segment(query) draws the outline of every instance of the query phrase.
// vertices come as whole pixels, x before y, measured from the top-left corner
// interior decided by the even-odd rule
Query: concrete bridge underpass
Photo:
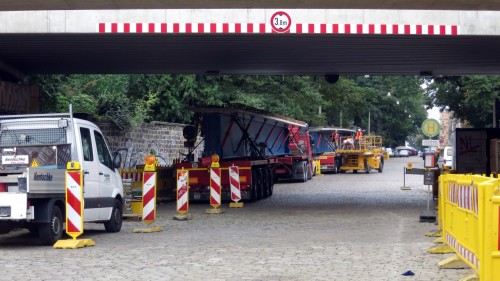
[[[481,9],[498,9],[495,1],[486,2],[488,6],[477,6],[472,10],[421,10],[373,9],[284,9],[270,8],[208,9],[170,9],[108,10],[111,6],[96,7],[92,10],[75,10],[70,8],[80,8],[75,1],[62,1],[67,10],[36,10],[36,8],[54,8],[48,4],[61,1],[47,1],[45,6],[38,1],[29,1],[39,4],[30,11],[11,11],[25,7],[8,0],[12,5],[11,10],[0,12],[0,80],[18,81],[28,74],[117,73],[268,74],[298,75],[303,74],[355,74],[450,75],[479,74],[500,75],[500,12]],[[101,1],[110,5],[118,1]],[[160,1],[144,1],[152,5]],[[312,1],[319,5],[328,1]],[[3,1],[0,10],[5,9]]]

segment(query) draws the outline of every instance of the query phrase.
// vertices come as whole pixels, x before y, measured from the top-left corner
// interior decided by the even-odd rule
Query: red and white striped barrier
[[[156,213],[156,172],[145,171],[143,176],[144,180],[143,187],[143,214],[142,219],[144,223],[148,224],[152,223],[155,219]]]
[[[122,172],[122,179],[130,179],[134,182],[142,181],[143,175],[143,171],[139,170],[128,170]]]
[[[396,35],[460,35],[460,29],[458,25],[436,25],[414,24],[366,24],[334,23],[330,24],[322,23],[296,23],[291,25],[284,33],[304,34],[367,34]],[[114,22],[110,23],[97,23],[97,33],[168,33],[178,34],[187,33],[216,33],[231,34],[248,33],[252,34],[261,33],[278,33],[270,24],[262,23],[125,23]]]
[[[239,177],[239,168],[236,166],[233,166],[229,167],[230,184],[231,194],[231,200],[237,203],[237,202],[241,200],[240,180]]]
[[[216,208],[220,207],[221,203],[221,169],[219,168],[212,167],[210,170],[210,205],[215,208]]]
[[[182,215],[188,212],[189,208],[189,203],[188,184],[189,174],[187,170],[177,170],[177,211]]]
[[[82,175],[79,164],[75,166],[75,170],[67,170],[66,175],[66,233],[74,239],[75,239],[83,233],[83,202]]]

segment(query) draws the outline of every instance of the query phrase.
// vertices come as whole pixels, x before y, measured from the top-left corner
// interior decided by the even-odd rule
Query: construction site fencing
[[[453,249],[456,255],[474,270],[478,278],[483,281],[499,280],[500,271],[500,179],[476,175],[444,174],[439,179],[438,224],[443,236],[443,242]]]
[[[132,210],[132,202],[142,202],[142,195],[143,175],[144,169],[140,165],[135,169],[125,169],[120,171],[121,177],[124,182],[124,191],[126,204],[125,213],[138,213],[137,209]],[[158,200],[175,200],[176,188],[175,169],[171,166],[160,166],[156,166],[157,178],[157,194]]]

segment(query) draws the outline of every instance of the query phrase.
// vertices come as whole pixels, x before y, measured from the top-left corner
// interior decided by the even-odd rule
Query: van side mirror
[[[122,161],[122,157],[120,153],[116,152],[114,152],[113,155],[113,160],[114,168],[119,169],[121,167]]]

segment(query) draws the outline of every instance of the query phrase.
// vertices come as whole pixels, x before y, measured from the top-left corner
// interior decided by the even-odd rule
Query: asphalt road
[[[192,221],[178,221],[171,219],[176,213],[175,201],[158,205],[158,218],[151,226],[161,226],[165,231],[152,233],[133,233],[133,229],[148,228],[140,221],[125,221],[121,232],[114,234],[105,233],[103,225],[85,224],[86,231],[81,237],[95,241],[96,246],[77,249],[57,249],[41,246],[36,238],[24,230],[0,236],[0,248],[2,268],[0,280],[237,280],[426,280],[458,280],[472,273],[471,269],[457,270],[439,270],[436,263],[452,255],[431,255],[426,253],[435,238],[424,236],[425,232],[437,229],[435,223],[419,223],[420,213],[427,208],[427,186],[423,186],[423,175],[406,175],[405,185],[411,190],[402,190],[405,164],[412,162],[414,167],[420,167],[424,164],[421,157],[388,159],[383,172],[318,175],[306,183],[278,183],[272,197],[253,203],[246,203],[242,209],[231,209],[225,204],[225,213],[218,215],[204,214],[209,204],[191,204],[189,213],[193,215]],[[414,275],[404,276],[410,270]]]

